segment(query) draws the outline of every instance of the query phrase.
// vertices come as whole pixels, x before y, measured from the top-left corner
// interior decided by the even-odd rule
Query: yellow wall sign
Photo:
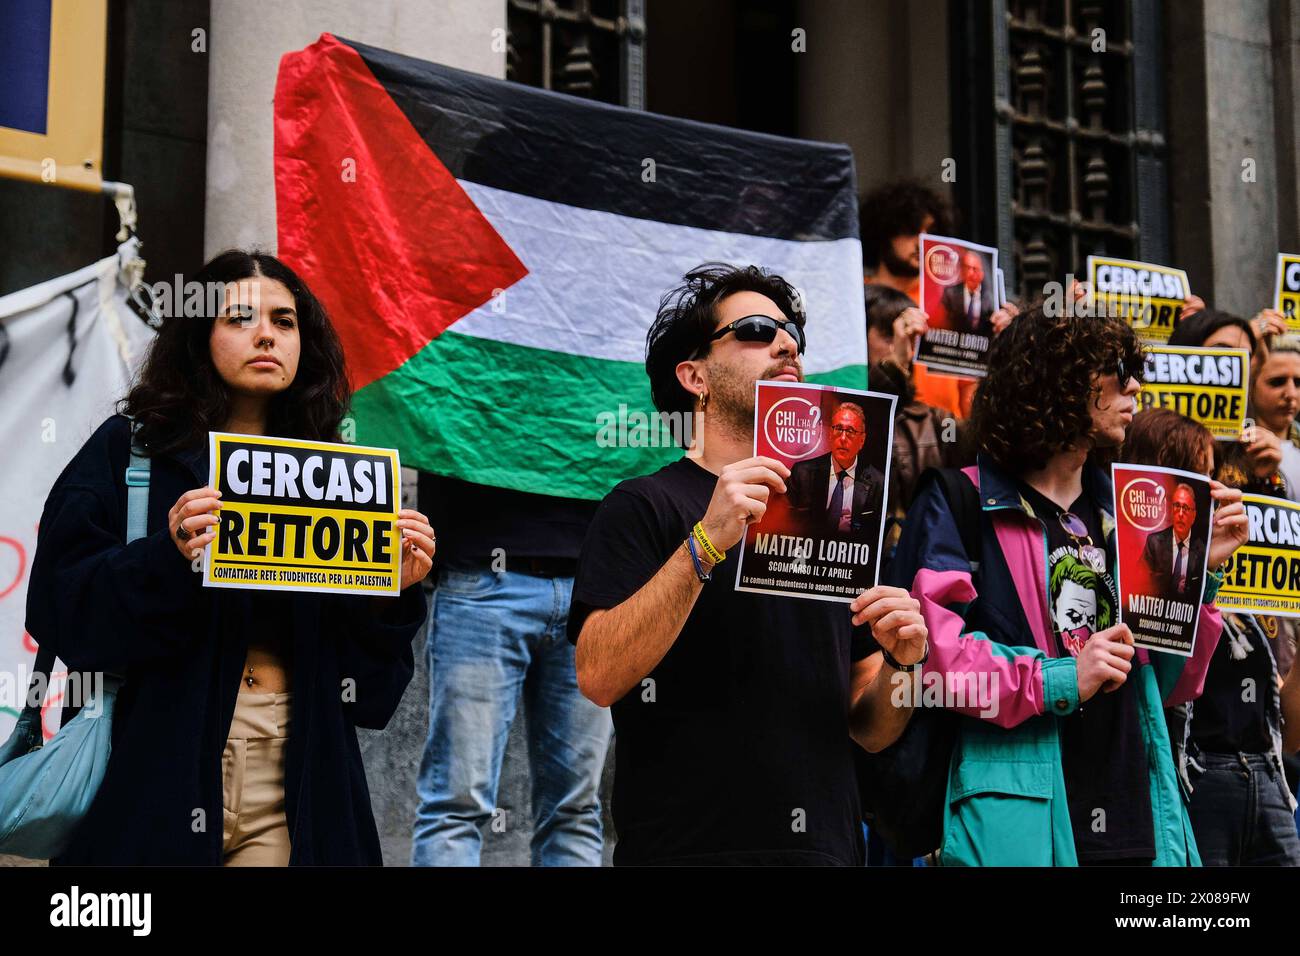
[[[1283,313],[1286,319],[1289,331],[1293,333],[1300,333],[1300,255],[1294,254],[1278,253],[1275,286],[1274,308]]]
[[[1270,615],[1300,617],[1300,505],[1286,500],[1262,495],[1244,494],[1243,499],[1249,521],[1248,542],[1236,551],[1224,567],[1225,581],[1218,593],[1216,603],[1221,609]]]
[[[1166,342],[1177,322],[1190,291],[1189,281],[1184,270],[1144,262],[1090,255],[1087,260],[1087,275],[1097,313],[1119,318],[1127,322],[1142,340],[1153,343]]]
[[[107,9],[107,0],[7,0],[0,4],[0,34],[14,44],[13,50],[0,43],[6,54],[5,86],[0,91],[0,176],[96,191],[101,188]]]
[[[361,594],[397,594],[400,589],[401,538],[395,523],[400,505],[399,459],[397,450],[300,440],[211,432],[209,485],[221,491],[220,521],[215,540],[205,549],[203,586]]]
[[[1238,441],[1245,426],[1249,377],[1249,352],[1243,349],[1148,346],[1144,383],[1138,396],[1139,410],[1154,407],[1169,408],[1206,426],[1216,439]]]

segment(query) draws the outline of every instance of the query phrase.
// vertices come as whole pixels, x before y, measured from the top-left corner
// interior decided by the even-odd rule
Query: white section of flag
[[[530,272],[522,280],[451,326],[451,331],[490,340],[596,358],[643,363],[646,334],[664,292],[679,285],[686,272],[707,261],[760,265],[784,277],[803,293],[808,315],[808,348],[804,369],[811,374],[866,363],[865,320],[860,240],[800,241],[729,233],[635,218],[552,202],[466,181],[458,182]]]

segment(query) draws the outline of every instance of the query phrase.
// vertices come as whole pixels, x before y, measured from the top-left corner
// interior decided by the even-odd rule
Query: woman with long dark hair
[[[228,250],[209,262],[186,286],[215,293],[200,315],[165,319],[135,386],[112,417],[87,441],[56,482],[45,505],[30,581],[26,628],[39,643],[53,648],[70,669],[122,675],[114,718],[112,752],[102,786],[59,863],[260,865],[381,863],[381,857],[355,727],[384,728],[413,673],[412,639],[426,614],[420,582],[432,565],[434,533],[420,513],[403,509],[397,522],[403,536],[400,597],[378,597],[202,588],[197,559],[219,525],[220,493],[207,485],[209,430],[337,442],[349,398],[341,345],[319,301],[290,269],[272,256]],[[126,544],[127,472],[132,444],[150,463],[148,518],[145,536]]]
[[[1280,437],[1269,428],[1251,425],[1239,441],[1220,441],[1215,443],[1215,477],[1227,485],[1252,493],[1287,496],[1281,465],[1284,457]],[[1180,321],[1170,337],[1168,345],[1244,349],[1249,352],[1252,382],[1266,347],[1256,333],[1257,329],[1273,327],[1268,314],[1263,312],[1254,323],[1227,312],[1205,308]]]

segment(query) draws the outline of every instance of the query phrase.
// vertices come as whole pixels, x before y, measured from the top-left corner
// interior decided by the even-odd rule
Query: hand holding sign
[[[436,536],[425,515],[413,509],[400,509],[396,523],[402,535],[400,588],[403,589],[424,579],[431,569],[433,556],[436,550]]]
[[[1269,430],[1255,426],[1243,430],[1243,441],[1246,445],[1246,452],[1253,478],[1260,480],[1265,479],[1276,473],[1281,463],[1282,457],[1280,439]]]
[[[215,513],[220,507],[220,491],[206,486],[186,492],[181,496],[169,511],[168,522],[171,537],[180,552],[187,562],[197,556],[207,544],[214,540],[219,520]]]
[[[999,334],[1010,324],[1012,320],[1020,311],[1018,306],[1012,302],[1005,302],[998,310],[994,312],[991,318],[991,322],[995,336]]]
[[[749,525],[761,519],[765,513],[771,491],[786,493],[785,479],[790,477],[790,469],[780,461],[770,457],[756,456],[726,465],[721,471],[711,500],[701,524],[709,539],[719,551],[726,552],[738,542]]]
[[[905,369],[910,368],[918,341],[928,328],[928,321],[924,312],[914,306],[903,310],[895,319],[893,325],[894,338],[893,336],[894,358],[899,367]]]
[[[1286,318],[1279,310],[1270,308],[1262,310],[1253,317],[1250,323],[1258,340],[1269,336],[1286,334],[1288,330]]]
[[[1131,661],[1135,651],[1132,634],[1127,625],[1119,624],[1097,632],[1090,637],[1076,659],[1078,694],[1080,703],[1087,701],[1099,691],[1110,692],[1119,688],[1126,680],[1132,666]]]
[[[1243,495],[1240,489],[1229,488],[1217,481],[1211,481],[1211,496],[1217,504],[1213,525],[1208,557],[1208,567],[1212,570],[1218,569],[1228,558],[1248,541],[1249,521],[1242,499]]]
[[[879,585],[863,591],[851,602],[852,622],[855,626],[870,624],[873,639],[897,661],[905,666],[916,663],[925,654],[928,629],[920,612],[920,605],[906,589]]]

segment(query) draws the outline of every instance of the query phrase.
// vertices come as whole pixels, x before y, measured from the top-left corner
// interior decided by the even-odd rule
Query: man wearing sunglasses
[[[958,722],[944,811],[942,861],[954,865],[1198,865],[1198,858],[1161,711],[1199,695],[1223,623],[1213,603],[1218,583],[1188,582],[1201,608],[1193,656],[1136,650],[1128,626],[1117,623],[1114,496],[1109,475],[1097,458],[1122,444],[1134,415],[1143,355],[1132,329],[1116,319],[1047,315],[1041,307],[1020,314],[992,343],[988,374],[976,394],[971,424],[980,450],[977,463],[949,482],[925,482],[908,514],[888,580],[907,585],[921,606],[933,646],[924,670],[950,683],[991,687],[995,700],[950,708],[975,719]],[[948,488],[966,490],[968,498],[950,500]]]
[[[831,537],[875,542],[878,536],[884,493],[884,476],[861,455],[867,436],[865,413],[857,403],[843,402],[826,423],[828,454],[794,464],[789,482],[788,496],[793,509],[810,516],[818,530]]]
[[[850,605],[736,591],[732,569],[745,528],[764,514],[770,495],[786,493],[790,472],[780,461],[752,455],[756,380],[803,380],[804,316],[791,285],[759,268],[709,264],[687,274],[684,284],[665,296],[647,338],[647,369],[655,404],[664,413],[702,417],[693,452],[653,474],[621,483],[602,501],[587,535],[577,573],[567,632],[575,646],[579,687],[592,701],[611,708],[617,737],[613,811],[617,835],[615,864],[862,864],[864,849],[851,748],[881,749],[899,737],[911,711],[890,704],[891,676],[924,660],[927,641],[916,603],[901,587],[866,590]]]

